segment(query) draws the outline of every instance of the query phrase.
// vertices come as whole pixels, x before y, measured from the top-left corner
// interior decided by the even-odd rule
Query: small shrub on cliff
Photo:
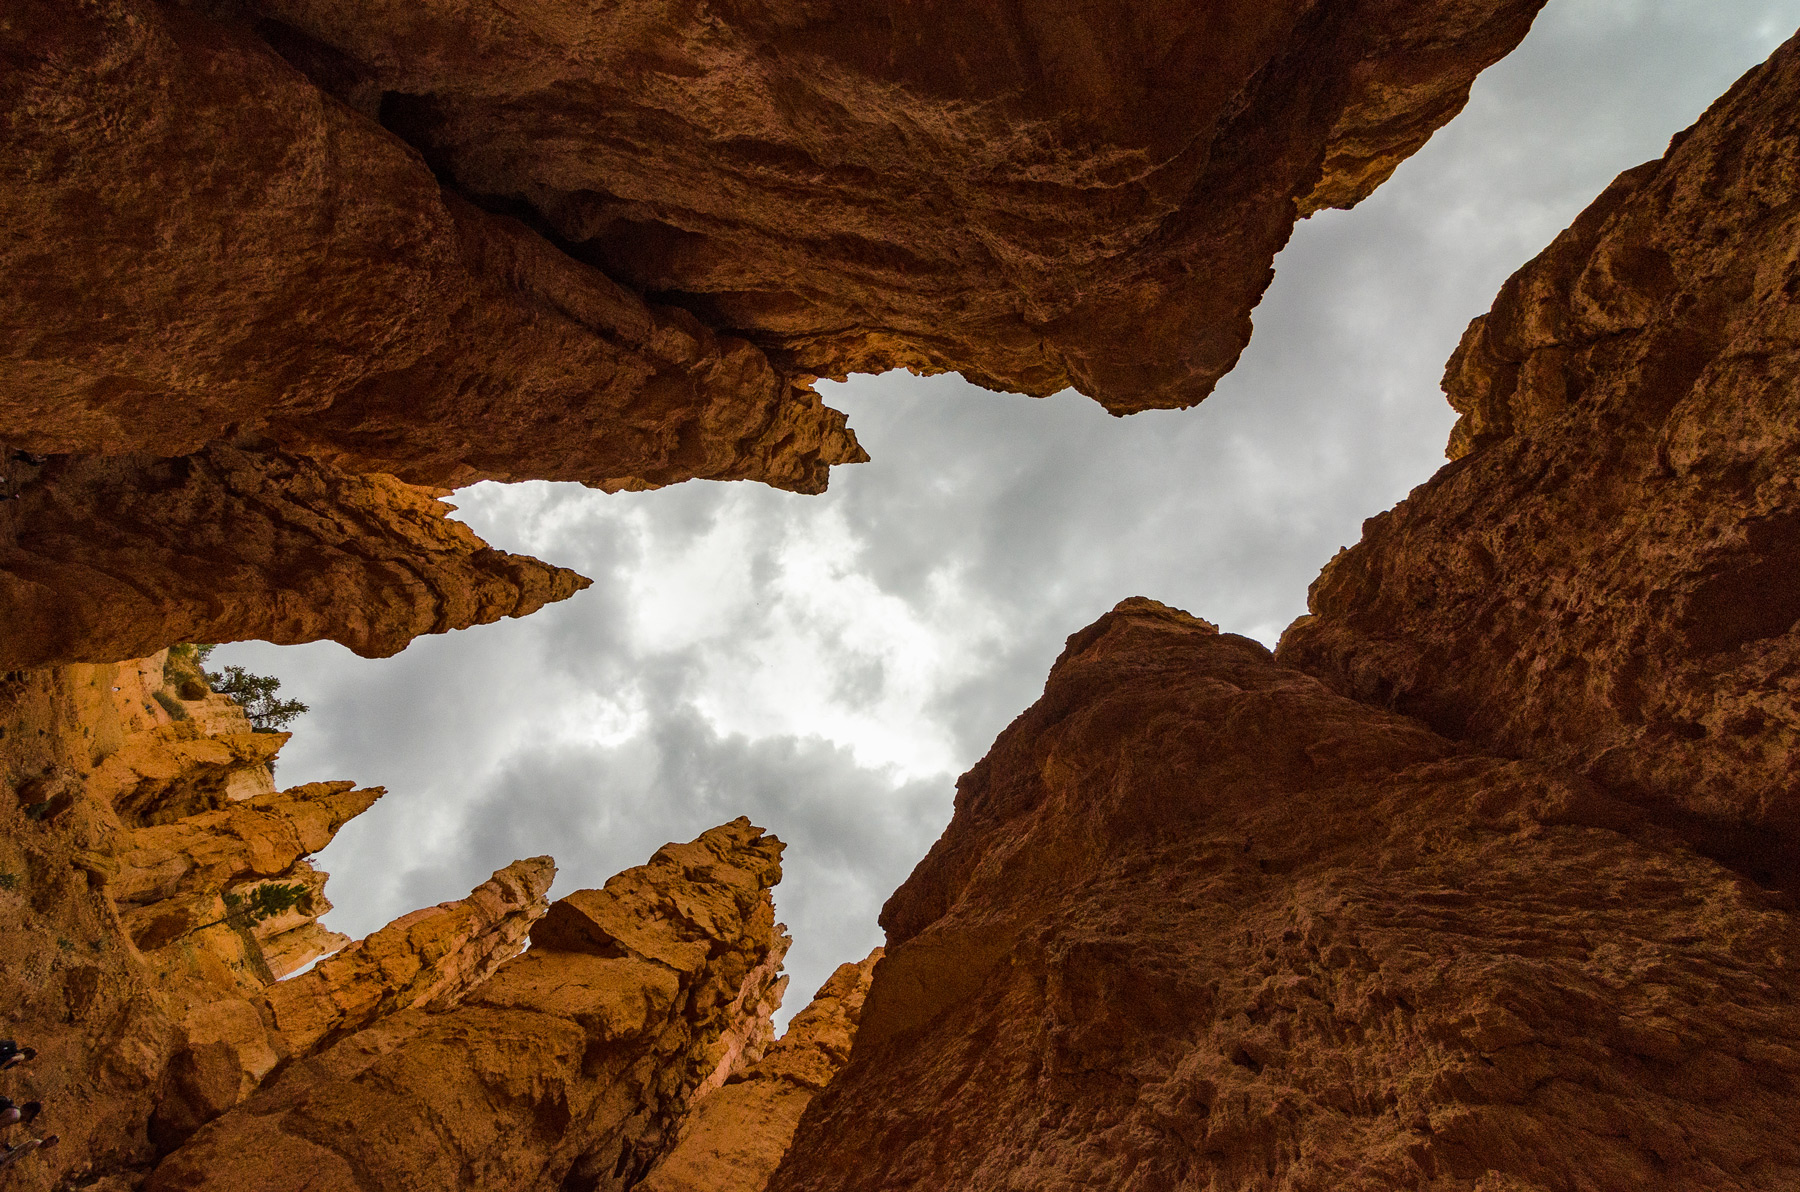
[[[224,894],[227,911],[226,916],[191,929],[196,931],[224,924],[240,929],[244,929],[298,907],[304,909],[310,905],[310,895],[305,886],[298,883],[268,883],[258,887],[247,896],[231,893]]]
[[[173,720],[180,721],[189,719],[189,714],[179,699],[165,689],[158,689],[153,696]]]
[[[227,665],[222,672],[205,672],[213,691],[233,697],[243,708],[255,729],[262,732],[282,731],[296,718],[309,710],[308,705],[298,700],[277,698],[281,680],[273,676],[254,675],[241,666]]]

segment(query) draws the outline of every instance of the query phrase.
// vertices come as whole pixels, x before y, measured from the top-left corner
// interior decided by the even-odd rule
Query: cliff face
[[[0,449],[0,593],[0,669],[131,658],[183,641],[224,641],[252,637],[288,644],[329,638],[367,657],[394,654],[414,637],[525,615],[588,586],[588,580],[570,571],[491,549],[462,524],[448,519],[441,492],[416,488],[388,476],[352,474],[302,455],[216,446],[184,458],[160,459],[144,455],[33,457]]]
[[[841,964],[806,1007],[794,1017],[784,1035],[757,1062],[733,1073],[717,1091],[704,1090],[681,1124],[675,1143],[636,1188],[643,1192],[762,1192],[788,1149],[803,1111],[848,1060],[876,961],[883,952],[878,948],[862,962]]]
[[[197,685],[190,670],[160,654],[137,662],[8,673],[0,684],[0,833],[0,998],[10,1010],[6,1034],[39,1049],[37,1061],[7,1074],[7,1096],[46,1104],[37,1132],[60,1134],[59,1148],[7,1172],[14,1186],[35,1190],[102,1179],[130,1188],[155,1161],[283,1068],[341,1033],[415,1004],[452,1005],[522,946],[529,925],[543,913],[552,868],[544,857],[514,864],[464,900],[413,914],[292,983],[276,979],[351,941],[322,927],[325,876],[305,859],[382,792],[327,782],[276,793],[268,764],[287,735],[256,733],[236,704]],[[269,885],[298,896],[284,910],[253,920],[240,908]]]
[[[378,124],[322,93],[243,26],[151,0],[112,0],[82,7],[32,0],[13,7],[0,41],[9,156],[0,176],[0,209],[13,233],[3,259],[12,286],[0,316],[13,381],[0,408],[0,440],[34,452],[187,455],[209,442],[257,436],[355,472],[384,471],[418,484],[461,485],[480,478],[577,480],[609,486],[745,476],[815,491],[827,465],[856,456],[840,416],[800,392],[742,340],[721,340],[680,312],[661,312],[509,219],[484,214],[442,189],[417,152]]]
[[[1072,1187],[1411,1188],[1772,1188],[1800,1180],[1800,1151],[1789,1125],[1800,1108],[1800,980],[1792,915],[1581,778],[1537,764],[1477,753],[1275,663],[1263,647],[1146,600],[1131,600],[1070,640],[1040,699],[961,782],[951,827],[882,912],[890,944],[875,973],[849,1066],[810,1105],[770,1190]]]
[[[264,1091],[208,1127],[157,1169],[149,1189],[420,1189],[467,1187],[520,1189],[629,1188],[661,1148],[686,1100],[715,1068],[723,1039],[742,1028],[734,1013],[760,999],[743,995],[787,946],[775,922],[768,888],[779,879],[780,843],[740,819],[685,845],[666,846],[646,865],[560,901],[532,931],[532,950],[502,966],[451,1011],[405,1010],[285,1071]]]
[[[934,3],[490,10],[448,3],[18,1],[0,27],[0,274],[0,370],[0,667],[107,661],[188,640],[336,640],[370,656],[395,652],[414,636],[529,612],[580,588],[579,576],[486,549],[407,484],[449,489],[481,480],[573,480],[614,492],[707,477],[822,492],[831,466],[866,459],[846,425],[810,388],[814,376],[891,368],[958,369],[982,384],[1045,395],[1073,383],[1119,412],[1196,403],[1239,356],[1274,257],[1300,213],[1359,200],[1463,104],[1472,78],[1521,39],[1543,0],[1317,3],[1063,5],[1023,14],[1005,6]]]
[[[784,370],[831,376],[899,367],[958,371],[989,387],[1046,395],[1072,384],[1118,412],[1194,404],[1230,368],[1249,336],[1249,314],[1298,213],[1360,200],[1462,105],[1473,77],[1522,38],[1542,1],[1388,3],[1062,3],[1022,10],[996,3],[776,3],[599,7],[562,3],[513,13],[442,3],[252,0],[261,33],[312,79],[406,138],[458,191],[516,213],[626,284],[753,340]]]
[[[1279,656],[1351,695],[1415,715],[1448,735],[1569,766],[1689,824],[1683,829],[1760,880],[1793,883],[1800,838],[1800,490],[1792,461],[1800,455],[1800,48],[1789,42],[1675,141],[1666,157],[1623,174],[1571,229],[1506,284],[1491,313],[1472,324],[1446,375],[1446,390],[1463,415],[1450,444],[1456,460],[1394,510],[1367,522],[1362,542],[1332,562],[1312,588],[1309,616],[1285,633]]]

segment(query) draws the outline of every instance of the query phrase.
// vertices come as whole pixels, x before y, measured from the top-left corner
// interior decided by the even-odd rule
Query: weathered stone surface
[[[262,639],[291,644],[328,637],[367,657],[394,654],[415,637],[526,614],[589,586],[585,577],[489,547],[449,514],[439,495],[382,475],[355,475],[303,456],[216,446],[193,456],[163,460],[140,455],[9,459],[0,466],[11,499],[0,501],[0,669],[132,658],[178,642]]]
[[[272,976],[263,945],[264,932],[276,929],[300,964],[312,957],[298,938],[312,920],[293,910],[247,930],[227,924],[192,933],[188,928],[224,917],[224,883],[244,892],[263,880],[221,861],[222,835],[179,824],[182,807],[203,812],[213,826],[270,789],[266,748],[239,749],[251,734],[244,713],[224,695],[180,696],[192,667],[160,654],[131,662],[0,674],[0,795],[0,844],[0,1002],[8,1013],[3,1034],[39,1048],[38,1061],[6,1073],[6,1095],[45,1103],[37,1131],[59,1134],[60,1146],[7,1171],[8,1187],[38,1192],[117,1176],[127,1188],[171,1144],[255,1087],[286,1055],[281,1038],[266,1029],[254,999]],[[133,842],[166,845],[183,833],[205,844],[203,864],[173,861],[174,887],[191,891],[142,905],[114,900],[144,874],[120,855]],[[298,859],[277,876],[316,891],[325,877]],[[140,933],[161,947],[144,954],[133,941]],[[252,867],[271,858],[267,847],[250,849]],[[313,916],[330,908],[320,895],[307,910]],[[287,736],[275,733],[258,740],[277,747]],[[151,939],[157,919],[170,929]]]
[[[569,913],[586,925],[580,931],[550,930],[528,952],[508,962],[453,1010],[405,1010],[284,1071],[269,1087],[203,1130],[155,1171],[149,1189],[382,1190],[628,1188],[666,1144],[664,1137],[687,1097],[710,1073],[746,981],[779,944],[768,887],[779,879],[780,843],[741,820],[659,851],[649,864],[608,881],[606,904],[638,906],[656,917],[627,940],[611,934],[579,908]]]
[[[960,783],[952,826],[882,912],[890,943],[876,970],[849,1064],[810,1105],[771,1190],[1076,1188],[1461,1189],[1770,1189],[1800,1182],[1800,955],[1794,916],[1757,888],[1653,828],[1584,779],[1531,762],[1481,755],[1276,664],[1263,647],[1146,600],[1131,600],[1070,640],[1040,699]]]
[[[172,823],[130,830],[118,847],[119,871],[107,887],[116,901],[138,903],[167,899],[177,894],[226,890],[248,880],[287,874],[297,862],[327,845],[340,827],[373,804],[385,792],[380,788],[356,789],[353,781],[306,784],[274,795],[258,797]]]
[[[1506,284],[1491,313],[1473,323],[1445,376],[1452,403],[1463,412],[1449,451],[1459,457],[1392,511],[1366,522],[1362,542],[1332,562],[1312,587],[1309,615],[1285,633],[1279,656],[1356,697],[1415,715],[1447,735],[1573,767],[1638,801],[1705,820],[1683,831],[1762,881],[1795,885],[1800,866],[1800,447],[1800,45],[1790,42],[1719,101],[1662,159],[1623,174],[1568,232]]]
[[[210,442],[263,439],[354,472],[389,472],[414,483],[458,486],[481,478],[577,480],[609,487],[640,487],[696,477],[753,478],[808,492],[823,489],[829,464],[861,458],[842,421],[741,339],[715,336],[686,313],[655,308],[510,219],[481,212],[442,188],[417,152],[371,119],[321,92],[241,24],[149,0],[111,0],[81,5],[19,0],[0,27],[1,219],[9,230],[0,258],[9,286],[0,308],[0,346],[9,383],[0,400],[0,441],[35,452],[189,456]]]
[[[271,986],[262,997],[276,1026],[295,1055],[308,1054],[327,1041],[355,1031],[388,1014],[416,1006],[451,1006],[523,948],[531,924],[543,915],[556,868],[548,856],[517,861],[499,871],[465,898],[414,911],[323,961],[303,975]]]
[[[986,386],[1045,395],[1072,384],[1119,412],[1196,403],[1231,366],[1249,337],[1249,317],[1298,213],[1361,199],[1463,104],[1472,78],[1522,38],[1542,1],[1392,3],[1059,3],[1022,9],[991,3],[809,3],[598,6],[562,3],[518,11],[449,3],[252,0],[270,40],[323,86],[382,119],[462,192],[529,216],[621,281],[757,341],[783,366],[822,376],[892,368],[955,369]]]
[[[881,954],[879,947],[864,962],[842,964],[760,1060],[731,1076],[719,1089],[702,1095],[682,1123],[674,1146],[636,1187],[641,1192],[762,1192],[785,1154],[804,1109],[847,1061],[875,964]]]

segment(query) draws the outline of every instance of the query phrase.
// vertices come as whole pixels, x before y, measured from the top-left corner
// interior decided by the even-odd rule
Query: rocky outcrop
[[[384,475],[354,475],[316,460],[272,450],[247,451],[218,446],[180,459],[156,459],[145,455],[13,457],[0,465],[0,585],[0,669],[132,658],[178,642],[237,640],[252,637],[283,643],[332,639],[367,657],[394,654],[415,637],[526,614],[589,586],[585,577],[489,547],[462,523],[450,520],[441,492],[417,488]]]
[[[713,1069],[747,982],[783,945],[768,890],[779,878],[780,843],[740,819],[687,844],[666,846],[646,865],[555,904],[532,930],[532,949],[502,966],[452,1010],[406,1009],[290,1068],[259,1094],[203,1130],[159,1167],[147,1187],[157,1192],[185,1189],[437,1189],[453,1187],[533,1189],[630,1187],[659,1152],[685,1100]]]
[[[180,893],[223,889],[247,879],[267,878],[287,873],[297,861],[323,848],[343,825],[369,807],[384,793],[381,788],[356,789],[353,781],[308,784],[275,794],[246,800],[224,809],[157,826],[128,831],[118,847],[120,867],[108,890],[120,902],[141,903],[169,898]]]
[[[878,948],[865,961],[841,965],[760,1061],[730,1076],[717,1091],[705,1092],[681,1124],[674,1146],[635,1188],[642,1192],[762,1192],[786,1152],[804,1109],[847,1062],[873,971],[882,950]]]
[[[1312,587],[1309,615],[1286,631],[1279,656],[1355,697],[1415,715],[1447,735],[1574,768],[1660,813],[1686,835],[1760,881],[1795,885],[1800,861],[1800,523],[1800,270],[1800,45],[1791,42],[1731,90],[1661,159],[1623,174],[1567,232],[1505,285],[1491,313],[1474,321],[1444,381],[1461,418],[1450,445],[1456,460],[1394,510],[1366,523],[1362,542],[1334,560]]]
[[[0,404],[0,440],[34,452],[189,456],[210,442],[261,438],[352,472],[388,472],[415,483],[458,486],[479,479],[561,479],[624,487],[690,478],[753,478],[816,492],[829,464],[858,457],[841,415],[825,409],[741,340],[717,337],[683,312],[656,309],[512,220],[480,211],[443,189],[417,151],[369,118],[323,93],[241,24],[150,0],[113,0],[82,6],[28,0],[12,7],[0,40],[8,154],[0,175],[0,212],[12,233],[0,255],[10,286],[0,317],[10,385]]]
[[[19,0],[0,29],[0,271],[9,279],[0,316],[0,668],[106,661],[192,640],[338,641],[371,657],[395,652],[414,636],[524,614],[583,586],[579,576],[492,550],[443,519],[435,490],[484,480],[569,479],[612,491],[745,478],[808,494],[824,490],[831,466],[866,459],[843,420],[811,391],[812,377],[891,368],[958,369],[981,384],[1045,395],[1072,383],[1118,412],[1194,404],[1238,358],[1274,258],[1299,214],[1358,201],[1462,105],[1474,75],[1516,45],[1544,0],[1316,3],[1105,4],[1022,15],[1004,6],[886,4],[642,12],[568,5],[520,14],[436,3],[344,5],[331,0],[245,0],[207,5]]]
[[[405,138],[460,192],[523,217],[626,284],[756,341],[783,369],[828,376],[901,367],[958,371],[985,386],[1045,395],[1072,384],[1118,412],[1194,404],[1233,363],[1249,336],[1249,317],[1298,213],[1360,200],[1463,104],[1472,78],[1522,38],[1542,1],[1312,4],[1103,3],[1022,10],[994,3],[705,5],[679,10],[563,6],[499,13],[446,2],[346,4],[333,0],[252,0],[265,37],[316,82]]]
[[[531,926],[547,909],[546,893],[556,873],[549,856],[518,861],[498,871],[464,899],[414,911],[323,961],[299,977],[271,986],[262,998],[291,1052],[306,1055],[330,1040],[355,1031],[391,1013],[417,1006],[451,1006],[523,948]]]
[[[337,782],[275,793],[268,762],[288,735],[256,733],[235,701],[207,690],[192,651],[186,649],[119,664],[79,665],[0,675],[0,794],[0,865],[0,1003],[9,1011],[5,1034],[39,1048],[37,1062],[6,1074],[5,1095],[46,1104],[38,1131],[60,1134],[60,1146],[8,1171],[8,1186],[40,1192],[56,1187],[135,1188],[158,1158],[252,1093],[284,1066],[332,1039],[323,1020],[369,1023],[408,1004],[451,1004],[520,947],[529,923],[541,914],[551,870],[545,858],[515,863],[464,901],[416,913],[355,947],[356,962],[335,966],[318,979],[277,983],[279,978],[351,942],[316,921],[330,908],[323,874],[305,859],[377,794]],[[292,896],[275,914],[253,915],[247,911],[259,889],[270,885]]]
[[[889,942],[864,1008],[850,1063],[810,1106],[770,1190],[1085,1187],[1768,1189],[1800,1181],[1800,1148],[1789,1125],[1800,1108],[1800,974],[1792,912],[1574,774],[1468,750],[1403,717],[1343,698],[1249,642],[1150,601],[1132,600],[1070,639],[1039,700],[960,783],[952,825],[882,912]]]

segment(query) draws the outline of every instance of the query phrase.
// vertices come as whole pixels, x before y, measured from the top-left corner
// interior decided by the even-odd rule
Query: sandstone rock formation
[[[1520,40],[1543,0],[1311,3],[1061,5],[1023,15],[1003,6],[869,4],[610,11],[570,4],[524,14],[442,3],[17,1],[0,27],[0,270],[8,279],[0,322],[0,667],[110,661],[187,640],[336,640],[370,656],[395,652],[414,636],[526,613],[581,586],[578,576],[487,549],[408,484],[452,488],[481,480],[570,479],[615,492],[710,477],[822,492],[831,466],[867,458],[811,378],[895,367],[961,370],[981,384],[1043,394],[1074,384],[1119,412],[1196,403],[1239,356],[1273,259],[1299,214],[1358,201],[1462,105],[1473,77]]]
[[[641,1192],[762,1192],[786,1152],[804,1109],[847,1062],[875,964],[883,952],[878,948],[863,962],[842,964],[761,1060],[732,1075],[717,1091],[704,1092],[682,1123],[675,1144],[635,1188]]]
[[[183,458],[159,459],[145,455],[25,457],[0,449],[0,540],[0,669],[133,658],[178,642],[264,639],[287,644],[330,638],[367,657],[394,654],[414,637],[526,614],[589,586],[573,572],[488,548],[467,526],[449,519],[439,491],[419,489],[383,475],[353,475],[314,459],[268,450],[246,451],[217,446]]]
[[[786,943],[775,923],[769,888],[779,877],[781,844],[740,818],[687,844],[666,846],[648,864],[560,902],[532,929],[532,949],[501,967],[453,1011],[405,1010],[290,1068],[262,1092],[209,1126],[159,1167],[147,1187],[155,1192],[183,1189],[343,1190],[629,1188],[659,1151],[686,1099],[714,1068],[723,1037],[739,1026],[731,1015],[771,957],[778,958]]]
[[[485,213],[443,190],[417,152],[371,119],[324,94],[239,23],[148,0],[113,0],[82,6],[22,0],[0,30],[0,103],[8,113],[0,209],[12,234],[1,253],[11,285],[0,319],[10,384],[0,404],[0,440],[33,452],[190,455],[210,442],[257,436],[355,472],[387,472],[421,485],[461,485],[480,478],[577,480],[612,486],[750,476],[802,489],[822,488],[826,466],[856,457],[840,415],[823,409],[741,340],[719,339],[682,312],[660,311],[511,220]]]
[[[1472,324],[1445,377],[1461,419],[1450,446],[1456,460],[1394,510],[1366,523],[1363,541],[1331,563],[1312,588],[1309,616],[1287,630],[1279,655],[1348,694],[1414,715],[1450,736],[1572,767],[1635,799],[1691,821],[1681,830],[1761,881],[1795,885],[1800,844],[1800,532],[1800,282],[1800,44],[1791,42],[1741,81],[1657,161],[1624,173],[1564,235],[1505,285],[1491,313]]]
[[[349,958],[309,981],[275,983],[278,978],[351,941],[322,927],[325,876],[305,859],[379,793],[332,782],[275,793],[268,763],[288,735],[254,733],[240,707],[196,683],[192,661],[160,655],[128,663],[7,673],[0,681],[0,794],[0,863],[0,1002],[8,1016],[4,1031],[39,1048],[38,1062],[5,1075],[7,1096],[46,1103],[40,1129],[61,1134],[62,1145],[8,1171],[9,1188],[134,1188],[155,1161],[287,1065],[330,1040],[330,1031],[359,1027],[410,1004],[450,1005],[521,947],[529,924],[543,913],[551,868],[544,858],[514,864],[465,900],[414,914],[357,946]],[[230,904],[271,883],[300,888],[297,904],[257,922],[234,916]]]
[[[327,1041],[355,1031],[391,1013],[416,1006],[453,1005],[522,949],[531,926],[547,908],[546,894],[556,873],[550,857],[535,857],[502,868],[464,899],[414,911],[324,960],[300,977],[271,986],[263,996],[274,1024],[294,1054],[309,1054]]]
[[[1472,78],[1520,41],[1542,1],[1391,3],[1060,3],[1023,10],[996,3],[795,3],[615,8],[568,4],[514,12],[447,3],[250,0],[266,37],[304,72],[406,139],[460,192],[520,215],[626,284],[756,341],[784,369],[827,376],[892,368],[953,369],[986,386],[1045,395],[1072,384],[1119,412],[1194,404],[1231,367],[1249,336],[1249,317],[1298,213],[1360,200],[1463,104]]]
[[[960,783],[953,824],[883,911],[889,947],[875,974],[849,1065],[813,1102],[770,1189],[1105,1188],[1770,1189],[1800,1182],[1800,955],[1790,911],[1573,774],[1459,747],[1409,719],[1354,702],[1273,661],[1265,648],[1150,601],[1132,600],[1070,639],[1039,700]]]

